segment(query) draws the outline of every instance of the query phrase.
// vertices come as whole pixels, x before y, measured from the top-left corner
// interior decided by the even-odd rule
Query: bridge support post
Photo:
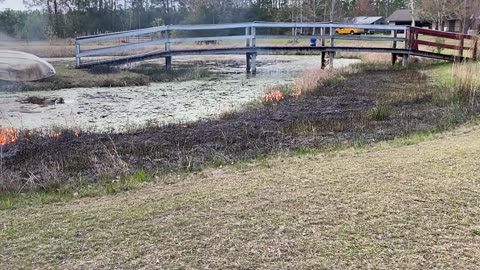
[[[325,34],[325,27],[323,27],[320,29],[321,41],[321,47],[324,48],[326,43],[325,40],[326,39]],[[326,53],[327,52],[323,51],[321,53],[321,69],[325,69],[326,65]]]
[[[247,53],[246,56],[246,71],[247,73],[256,74],[256,57],[257,53],[255,52],[251,53]]]
[[[392,30],[393,32],[393,37],[394,39],[392,44],[392,48],[395,49],[397,48],[397,40],[396,42],[397,34],[397,30]],[[397,60],[397,54],[393,53],[392,54],[392,65],[396,65],[395,64]]]
[[[335,47],[335,36],[336,28],[332,27],[330,27],[330,47]],[[333,66],[335,53],[334,51],[330,51],[329,54],[329,69],[332,70],[333,70]]]
[[[326,54],[325,52],[321,52],[321,69],[325,69],[326,65]]]
[[[335,54],[336,53],[332,51],[330,52],[329,53],[329,69],[332,70],[333,70],[334,58]]]
[[[167,56],[165,57],[166,65],[166,69],[167,71],[171,71],[172,69],[172,56]]]
[[[80,50],[80,44],[77,43],[75,46],[76,52],[76,68],[79,68],[81,64],[81,59],[79,55],[81,51]]]
[[[408,54],[403,54],[402,59],[402,66],[405,67],[408,65],[408,56],[409,58]]]

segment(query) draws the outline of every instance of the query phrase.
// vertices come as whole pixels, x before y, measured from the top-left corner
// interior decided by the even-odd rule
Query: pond
[[[0,92],[0,126],[29,129],[46,128],[57,126],[72,128],[76,127],[84,130],[107,131],[120,131],[150,124],[161,124],[194,121],[204,118],[217,116],[221,113],[239,109],[246,103],[260,99],[272,86],[292,83],[306,69],[320,69],[320,56],[301,56],[259,55],[257,59],[257,75],[245,75],[244,56],[222,56],[180,57],[174,58],[174,63],[185,63],[196,61],[204,63],[204,67],[213,72],[212,76],[204,79],[179,82],[153,83],[147,86],[100,88],[79,88],[50,91],[26,92]],[[355,59],[335,59],[335,68],[346,66],[360,61]]]

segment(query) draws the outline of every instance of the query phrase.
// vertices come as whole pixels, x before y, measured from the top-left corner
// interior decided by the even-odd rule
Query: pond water
[[[213,76],[208,78],[181,82],[155,83],[147,86],[100,88],[79,88],[49,91],[27,92],[0,92],[0,126],[31,129],[58,126],[102,131],[109,130],[119,131],[144,125],[193,121],[203,118],[214,117],[224,112],[237,109],[246,103],[259,99],[275,85],[293,83],[296,77],[300,76],[305,69],[320,69],[320,56],[287,56],[261,55],[257,58],[257,75],[245,75],[244,56],[223,56],[177,57],[173,63],[187,63],[193,61],[203,62],[206,68],[214,72]],[[335,68],[346,66],[359,61],[354,59],[335,59]],[[41,100],[45,98],[47,102],[25,102],[26,98]]]

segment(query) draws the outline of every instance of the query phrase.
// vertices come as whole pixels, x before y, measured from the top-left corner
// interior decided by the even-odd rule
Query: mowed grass
[[[465,127],[446,135],[426,136],[425,140],[413,139],[414,143],[385,143],[366,148],[358,148],[319,154],[274,157],[257,162],[206,170],[200,173],[171,175],[148,183],[138,190],[104,196],[1,211],[0,218],[0,269],[34,268],[85,269],[111,268],[130,269],[196,269],[201,268],[224,269],[478,269],[480,261],[480,132],[478,127]]]

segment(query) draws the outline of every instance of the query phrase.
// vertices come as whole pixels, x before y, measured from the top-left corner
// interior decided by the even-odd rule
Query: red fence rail
[[[471,51],[471,58],[475,60],[477,59],[477,51],[478,39],[476,36],[468,35],[461,33],[446,32],[435,30],[426,29],[417,27],[409,27],[408,34],[408,48],[411,50],[419,50],[419,45],[424,45],[439,48],[451,49],[458,52],[458,56],[463,57],[465,50]],[[442,43],[444,42],[422,40],[418,38],[421,35],[425,36],[443,38],[458,41],[457,45]],[[465,45],[465,40],[471,40],[469,47]]]

